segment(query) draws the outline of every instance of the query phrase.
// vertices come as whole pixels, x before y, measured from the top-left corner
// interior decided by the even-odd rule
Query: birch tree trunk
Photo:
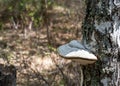
[[[120,0],[86,0],[87,7],[86,10],[86,15],[85,20],[83,26],[83,39],[82,41],[86,48],[88,48],[92,52],[96,54],[99,60],[94,65],[90,65],[86,66],[83,68],[84,72],[84,86],[120,86]]]

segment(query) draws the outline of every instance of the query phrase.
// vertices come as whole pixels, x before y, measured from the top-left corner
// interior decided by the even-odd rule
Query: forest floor
[[[17,86],[64,86],[64,83],[70,83],[74,84],[76,82],[74,78],[80,74],[78,73],[73,73],[80,70],[73,69],[76,67],[77,69],[78,65],[72,65],[71,61],[70,60],[66,60],[60,57],[57,52],[57,47],[70,41],[71,40],[76,39],[80,40],[81,38],[81,27],[84,16],[84,10],[83,6],[78,5],[79,8],[75,8],[74,5],[78,6],[77,5],[69,2],[69,5],[66,1],[67,5],[63,5],[62,1],[61,4],[57,4],[59,5],[53,7],[53,9],[48,11],[50,19],[50,25],[49,25],[51,45],[48,44],[47,36],[46,31],[46,26],[42,28],[36,30],[32,29],[33,30],[27,30],[26,34],[24,29],[19,29],[7,28],[0,31],[0,62],[4,64],[8,64],[7,63],[11,64],[15,66],[17,70]],[[69,81],[72,79],[72,82]],[[79,82],[79,78],[77,82]],[[74,67],[74,68],[71,67],[75,66]]]

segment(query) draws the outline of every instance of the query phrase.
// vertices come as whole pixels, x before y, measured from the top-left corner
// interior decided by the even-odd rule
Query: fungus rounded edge
[[[78,62],[82,65],[92,64],[97,61],[97,57],[92,53],[86,49],[84,47],[81,43],[76,40],[72,41],[59,47],[58,46],[57,52],[58,50],[59,55],[66,59],[70,59],[70,60]],[[72,46],[70,45],[72,42]]]

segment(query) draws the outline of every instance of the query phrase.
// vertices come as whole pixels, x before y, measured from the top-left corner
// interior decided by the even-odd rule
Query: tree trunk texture
[[[87,49],[91,50],[91,52],[95,53],[98,58],[98,60],[95,64],[86,66],[85,65],[83,69],[84,71],[84,86],[120,86],[120,0],[86,0],[86,6],[87,4],[86,11],[86,16],[83,25],[83,38],[82,42],[85,46]]]
[[[10,65],[11,66],[6,66],[2,64],[0,64],[0,86],[16,86],[16,68],[14,66]]]

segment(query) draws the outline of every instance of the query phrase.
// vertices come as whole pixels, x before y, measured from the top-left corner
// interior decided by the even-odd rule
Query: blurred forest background
[[[70,41],[71,40],[76,39],[81,40],[82,37],[81,32],[81,28],[83,20],[85,16],[85,10],[86,6],[84,0],[0,0],[0,64],[10,64],[14,65],[17,69],[17,86],[66,86],[64,85],[71,86],[75,86],[75,83],[80,82],[80,81],[79,77],[75,77],[80,75],[79,70],[77,70],[70,67],[74,66],[78,69],[76,65],[72,65],[69,60],[67,61],[59,56],[57,53],[57,47]]]

